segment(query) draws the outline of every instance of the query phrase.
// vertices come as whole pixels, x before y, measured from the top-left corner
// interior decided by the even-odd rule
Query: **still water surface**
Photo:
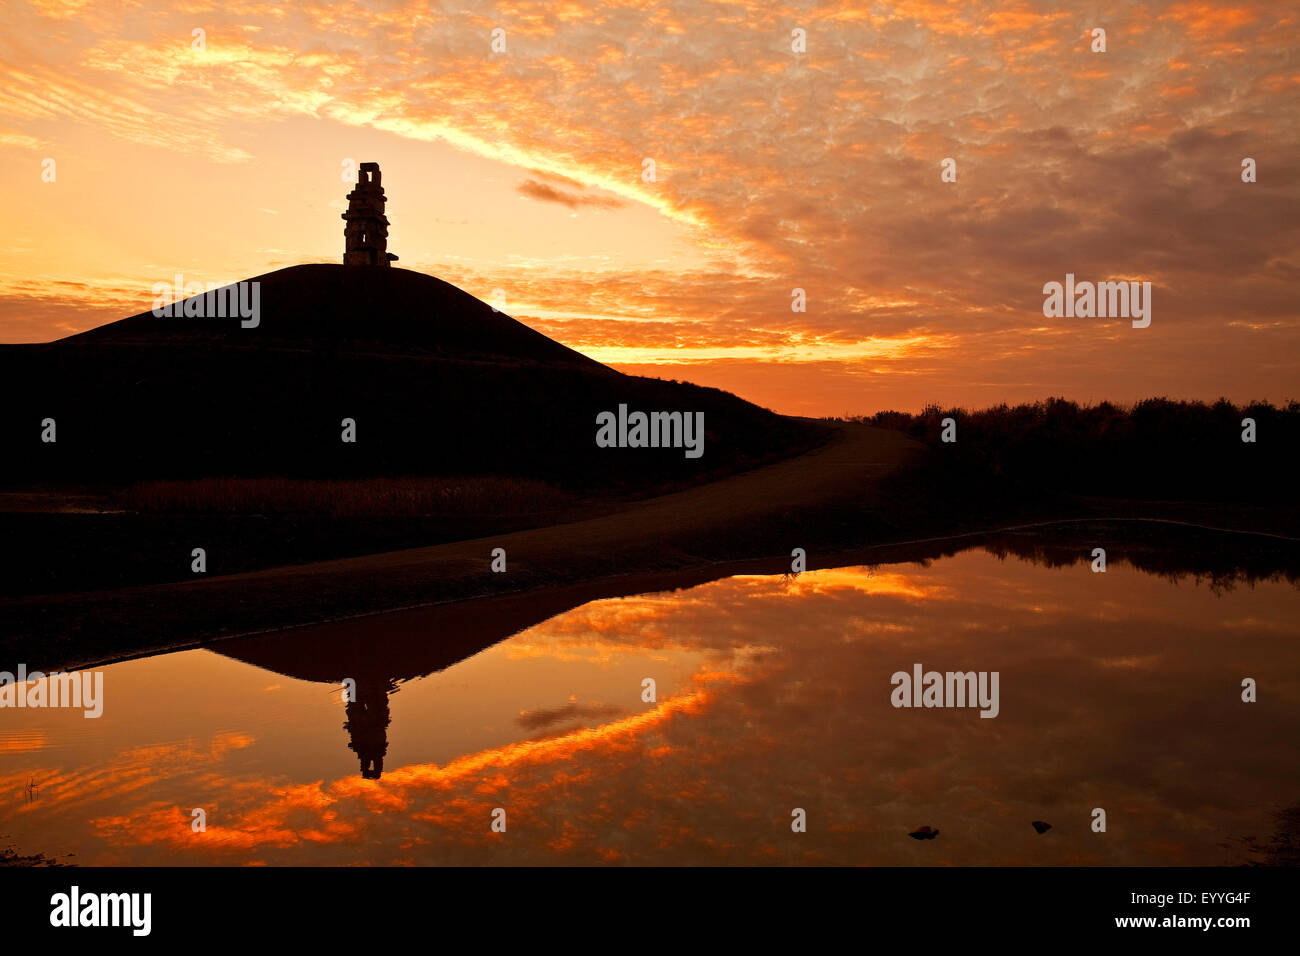
[[[932,563],[840,568],[787,577],[737,576],[684,590],[591,602],[522,629],[484,603],[382,616],[107,666],[104,715],[96,721],[73,711],[0,710],[0,845],[82,864],[498,864],[502,863],[1169,864],[1239,863],[1251,859],[1245,839],[1270,840],[1279,812],[1300,802],[1300,591],[1279,580],[1219,593],[1188,578],[1174,582],[1114,561],[1103,576],[1083,564],[1053,568],[973,549]],[[890,677],[918,663],[933,671],[999,671],[1000,714],[986,720],[974,709],[894,709]],[[359,701],[345,705],[339,681],[357,679]],[[1245,676],[1260,684],[1257,704],[1240,700]],[[940,830],[938,839],[918,842],[907,835],[922,824]],[[791,832],[793,809],[806,811],[807,833]],[[491,832],[493,809],[506,810],[506,833]],[[1092,810],[1106,810],[1107,832],[1092,832]],[[483,650],[465,631],[505,638]],[[193,808],[205,809],[207,831],[191,829]],[[645,679],[655,680],[656,701],[643,701]],[[1053,824],[1041,837],[1030,825],[1036,819]]]

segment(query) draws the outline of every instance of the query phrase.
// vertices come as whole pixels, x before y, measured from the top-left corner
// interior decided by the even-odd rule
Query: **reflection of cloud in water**
[[[507,806],[516,832],[543,814],[550,792],[595,781],[596,770],[591,764],[592,755],[622,756],[643,750],[640,739],[654,726],[702,708],[708,696],[702,680],[699,691],[662,702],[647,712],[544,740],[520,742],[460,758],[444,766],[425,764],[394,769],[379,782],[357,777],[279,788],[267,786],[271,796],[244,788],[235,806],[218,817],[212,814],[206,834],[195,834],[179,824],[179,809],[156,804],[137,814],[101,818],[94,821],[101,835],[112,844],[169,843],[177,849],[207,851],[270,849],[344,842],[388,842],[388,837],[400,837],[403,842],[420,837],[409,829],[419,823],[438,827],[446,847],[479,847],[495,838],[488,828],[490,808]],[[646,757],[659,760],[672,752],[658,747]],[[519,787],[520,778],[531,785]]]
[[[509,740],[438,762],[410,761],[394,746],[382,780],[295,777],[293,767],[235,762],[237,738],[168,753],[122,753],[94,771],[52,780],[58,799],[79,800],[94,817],[95,833],[116,859],[130,860],[150,846],[174,862],[336,863],[767,862],[1070,864],[1214,863],[1241,857],[1227,845],[1236,835],[1268,832],[1271,811],[1294,802],[1300,673],[1293,647],[1300,594],[1280,582],[1222,596],[1117,566],[1103,577],[1081,566],[1056,570],[971,551],[927,566],[811,572],[794,579],[740,577],[677,592],[593,602],[538,625],[440,675],[407,683],[394,701],[393,728],[403,727],[403,708],[430,697],[429,721],[485,720],[445,693],[455,680],[500,695],[491,712]],[[937,670],[1000,671],[1001,716],[982,721],[974,710],[896,710],[889,705],[890,675],[916,662]],[[634,704],[625,683],[676,668],[682,676],[657,704]],[[206,835],[190,833],[188,811],[199,792],[219,795]],[[1239,680],[1249,674],[1268,690],[1256,706],[1240,703]],[[915,841],[906,835],[924,821],[943,832],[937,841]],[[493,807],[508,810],[507,834],[489,832]],[[1107,810],[1109,833],[1090,832],[1091,810]],[[790,812],[805,808],[809,832],[792,834]],[[1050,840],[1035,833],[1032,820],[1052,821]],[[562,675],[538,691],[539,668]]]
[[[524,729],[530,731],[552,727],[557,724],[565,723],[580,719],[601,718],[609,717],[623,713],[625,709],[616,705],[596,703],[584,705],[572,703],[553,708],[521,712],[516,722]]]

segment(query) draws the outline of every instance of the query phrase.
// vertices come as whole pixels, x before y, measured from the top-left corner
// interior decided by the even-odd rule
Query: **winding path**
[[[558,588],[626,578],[614,591],[645,590],[694,570],[703,579],[719,576],[720,559],[788,557],[791,542],[764,537],[764,528],[780,518],[786,525],[803,513],[851,502],[856,511],[877,502],[879,480],[922,447],[897,432],[855,424],[840,424],[828,444],[798,457],[684,491],[633,503],[613,513],[569,523],[446,544],[174,583],[112,590],[0,600],[0,660],[12,658],[46,670],[126,658],[233,637],[387,611],[543,588]],[[509,569],[503,575],[490,572],[490,554],[498,546],[506,551]]]

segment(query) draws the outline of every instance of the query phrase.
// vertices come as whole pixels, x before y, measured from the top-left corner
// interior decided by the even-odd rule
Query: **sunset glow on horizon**
[[[97,3],[92,0],[0,0],[7,28],[0,40],[0,197],[8,214],[0,252],[0,342],[47,342],[149,309],[158,281],[230,282],[306,262],[341,262],[347,164],[380,163],[396,266],[437,276],[488,302],[503,289],[507,314],[620,371],[713,385],[785,414],[837,415],[941,403],[976,407],[1061,395],[1081,402],[1148,398],[1300,400],[1300,226],[1298,2],[1119,2],[1096,16],[1038,0],[1004,3],[885,0],[822,4],[735,2],[316,2],[284,7],[261,0]],[[1066,277],[1152,283],[1151,327],[1112,318],[1045,318],[1043,285]],[[1256,161],[1258,181],[1242,182],[1243,158]],[[791,311],[793,289],[805,290],[807,312]],[[1106,52],[1092,51],[1094,28],[1106,30]],[[956,182],[940,179],[944,159],[955,160]],[[793,30],[806,30],[806,52],[792,50]]]

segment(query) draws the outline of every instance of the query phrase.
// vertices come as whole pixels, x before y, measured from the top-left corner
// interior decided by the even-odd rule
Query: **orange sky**
[[[508,313],[622,370],[717,385],[785,413],[844,414],[937,402],[974,406],[1060,394],[1083,401],[1147,396],[1288,400],[1297,395],[1300,177],[1297,173],[1300,3],[1115,2],[1099,14],[1050,2],[611,2],[261,2],[96,3],[89,0],[4,1],[0,56],[0,207],[0,342],[43,342],[149,308],[156,281],[230,281],[301,262],[341,260],[344,161],[381,163],[398,265],[444,277],[486,300],[503,288]],[[1134,330],[1125,319],[1044,319],[1042,285],[1071,272],[1086,280],[1141,279],[1154,284],[1152,326]],[[1258,183],[1241,182],[1242,157],[1257,160]],[[1091,52],[1091,28],[1107,29],[1107,52]],[[956,159],[957,182],[941,182],[940,161]],[[807,312],[791,312],[793,288],[807,290]],[[807,52],[791,51],[792,29],[807,30]],[[644,159],[656,160],[657,182],[641,180]],[[505,29],[505,52],[490,49],[493,28]],[[41,181],[44,159],[55,160],[55,182]],[[205,50],[191,48],[194,29],[205,30]]]

